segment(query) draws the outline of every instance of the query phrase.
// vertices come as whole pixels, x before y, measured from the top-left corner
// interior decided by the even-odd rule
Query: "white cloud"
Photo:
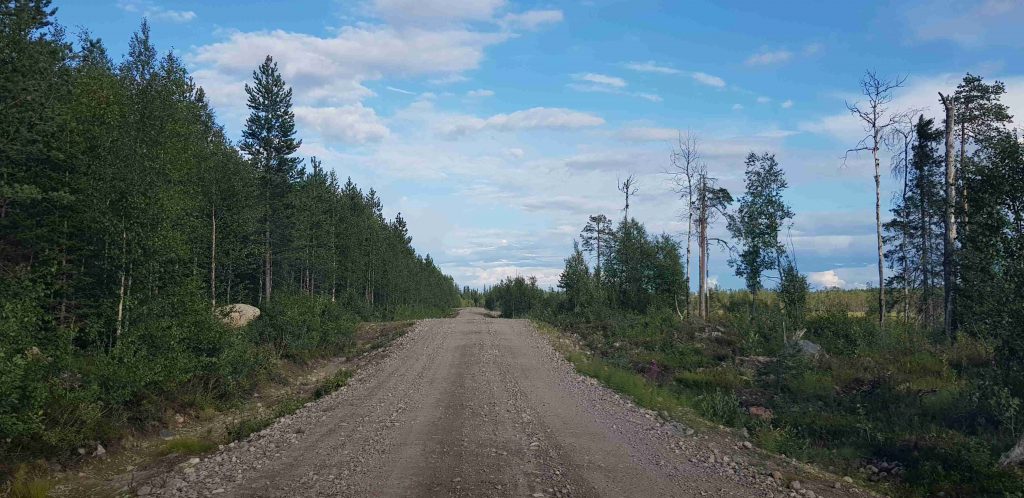
[[[695,72],[690,76],[696,81],[702,84],[718,88],[723,88],[726,84],[722,78],[705,73],[701,72]]]
[[[641,72],[646,72],[666,74],[678,74],[682,71],[663,65],[661,65],[653,61],[648,61],[646,62],[633,62],[624,64],[624,67],[631,70]]]
[[[360,103],[337,107],[295,107],[294,112],[299,126],[313,130],[322,137],[337,140],[351,144],[362,144],[379,141],[389,136],[390,132],[380,119],[372,108],[365,107]]]
[[[736,103],[730,108],[734,111],[744,110],[744,106],[742,104]]]
[[[167,9],[156,4],[145,0],[120,0],[117,6],[126,12],[142,14],[143,16],[153,20],[164,20],[177,23],[183,23],[193,21],[197,16],[195,12],[191,11]]]
[[[430,30],[411,28],[399,30],[386,26],[357,25],[342,27],[335,36],[323,38],[307,34],[282,31],[232,32],[225,40],[199,47],[189,55],[189,60],[196,68],[193,74],[218,107],[241,107],[245,102],[242,88],[251,78],[251,74],[267,54],[273,55],[286,82],[293,87],[297,104],[330,104],[355,102],[374,94],[362,84],[367,81],[380,79],[385,76],[458,75],[479,66],[485,47],[508,39],[506,34],[474,32],[461,28]]]
[[[507,28],[517,29],[534,30],[544,25],[561,22],[564,18],[562,10],[531,10],[521,13],[511,13],[504,16],[500,23]]]
[[[763,51],[750,56],[746,61],[746,64],[751,66],[779,64],[789,61],[792,57],[792,53],[786,50],[776,50],[774,51]]]
[[[802,51],[804,56],[811,56],[816,55],[824,51],[824,45],[816,42],[805,45]]]
[[[514,159],[520,159],[524,157],[525,153],[523,149],[519,148],[509,148],[504,151],[508,156]]]
[[[416,93],[414,92],[395,87],[391,86],[386,86],[386,90],[387,89],[391,91],[408,95],[416,95]]]
[[[771,98],[764,96],[761,96],[757,97],[756,102],[760,104],[765,104],[771,102],[772,100]]]
[[[893,101],[889,108],[893,110],[917,109],[927,117],[937,118],[937,122],[942,122],[941,106],[938,102],[937,92],[949,93],[953,91],[962,78],[960,74],[944,74],[931,76],[916,77],[908,80],[906,86],[897,92]],[[866,135],[862,122],[844,110],[814,120],[800,123],[798,127],[801,131],[829,135],[850,148]],[[1007,90],[1003,97],[1003,102],[1008,105],[1017,125],[1024,123],[1024,76],[1014,75],[997,78],[985,78],[989,82],[999,79],[1005,83]],[[842,96],[851,103],[863,98],[855,94]],[[837,102],[837,107],[843,110],[842,103]],[[851,88],[856,84],[852,81]]]
[[[572,129],[599,126],[606,123],[601,117],[588,113],[562,108],[554,108],[537,107],[506,114],[497,114],[485,119],[465,116],[455,117],[440,125],[439,130],[442,135],[451,138],[486,129],[501,131],[511,131],[535,129]]]
[[[485,89],[479,89],[475,90],[471,90],[466,93],[466,97],[474,98],[489,97],[494,95],[495,93],[494,91]]]
[[[679,130],[668,128],[646,127],[631,127],[620,130],[616,135],[619,139],[626,141],[635,142],[670,141],[675,141],[679,135]]]
[[[642,92],[638,92],[633,94],[634,96],[648,100],[652,102],[662,102],[663,98],[656,94],[646,93]]]
[[[505,5],[505,0],[373,0],[372,9],[380,17],[392,23],[399,24],[419,24],[456,21],[486,21],[492,19],[495,13]]]
[[[788,99],[779,104],[781,108],[787,109],[791,108],[794,104],[793,100]]]
[[[1024,20],[1024,4],[1018,0],[920,0],[905,12],[905,25],[917,41],[950,41],[963,46],[973,48],[994,44],[1006,45],[1016,47],[1024,46],[1024,37],[1020,36],[1019,29]]]
[[[814,272],[810,272],[807,274],[809,283],[813,286],[820,288],[843,288],[846,286],[846,282],[839,277],[834,270],[826,270],[828,271]]]
[[[573,78],[579,81],[583,81],[606,87],[618,89],[624,88],[627,84],[625,80],[621,78],[595,73],[585,73],[583,74],[577,74],[573,75]]]

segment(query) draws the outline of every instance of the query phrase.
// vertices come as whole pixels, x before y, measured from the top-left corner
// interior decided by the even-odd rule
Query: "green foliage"
[[[510,318],[520,318],[527,317],[530,313],[543,304],[544,296],[544,291],[539,288],[535,277],[525,278],[521,276],[509,277],[490,289],[487,296],[486,303],[488,309],[501,311],[502,316]]]
[[[767,153],[759,155],[752,152],[746,158],[745,193],[739,200],[737,212],[728,216],[728,230],[742,248],[738,255],[730,259],[729,264],[735,268],[736,275],[745,279],[748,291],[755,294],[762,288],[762,278],[767,270],[778,269],[782,274],[781,260],[785,250],[779,239],[779,234],[787,221],[792,219],[794,214],[781,197],[788,185],[783,172],[773,154]]]
[[[365,193],[350,181],[343,185],[316,159],[308,171],[300,166],[289,89],[270,58],[256,72],[248,93],[251,113],[240,149],[234,146],[216,121],[205,92],[195,84],[179,58],[156,50],[146,21],[131,38],[126,58],[114,64],[100,41],[83,32],[75,46],[67,42],[47,0],[0,2],[0,217],[0,472],[9,472],[13,463],[35,457],[71,458],[73,447],[114,437],[127,426],[144,427],[167,409],[215,406],[245,394],[273,373],[278,358],[301,360],[342,352],[352,346],[354,325],[362,320],[440,316],[459,303],[454,281],[440,271],[431,258],[413,251],[404,218],[384,219],[380,200],[372,189]],[[216,304],[253,303],[262,308],[262,317],[244,330],[228,330],[214,318]]]
[[[197,455],[207,453],[217,448],[217,443],[209,440],[193,437],[179,437],[166,442],[160,449],[160,454],[165,455],[173,454],[186,455]]]
[[[242,440],[270,426],[279,418],[292,414],[305,405],[305,400],[298,398],[290,398],[278,403],[271,412],[243,418],[231,426],[227,428],[227,436],[229,440],[234,441]]]
[[[348,381],[353,375],[351,371],[345,369],[341,369],[320,383],[314,391],[313,395],[314,399],[318,399],[327,395],[337,390],[346,385]]]

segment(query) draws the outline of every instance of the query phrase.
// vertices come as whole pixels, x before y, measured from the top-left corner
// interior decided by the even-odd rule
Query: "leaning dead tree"
[[[876,229],[878,282],[879,325],[883,326],[886,312],[885,308],[884,253],[881,211],[880,161],[879,156],[880,146],[884,141],[890,128],[907,119],[908,112],[891,111],[888,106],[894,100],[894,91],[902,86],[907,78],[881,79],[872,71],[867,71],[861,82],[861,91],[868,101],[863,104],[859,103],[847,104],[849,112],[861,120],[866,134],[855,147],[848,150],[846,157],[851,153],[869,150],[872,154],[874,169]]]
[[[955,325],[954,315],[955,309],[955,278],[953,266],[954,254],[957,235],[957,223],[955,214],[957,191],[957,168],[954,155],[955,105],[955,101],[953,95],[943,95],[940,91],[939,96],[945,110],[945,152],[946,180],[945,219],[943,251],[944,320],[944,329],[948,337],[952,337]]]

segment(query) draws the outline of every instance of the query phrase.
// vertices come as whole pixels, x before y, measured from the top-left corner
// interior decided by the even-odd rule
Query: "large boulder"
[[[233,304],[216,308],[217,316],[227,325],[232,328],[240,328],[245,326],[260,316],[260,309],[250,305],[244,304]]]
[[[819,345],[806,339],[802,339],[796,342],[797,351],[804,355],[813,358],[817,358],[825,355],[824,349]]]
[[[1020,439],[1014,447],[1001,456],[998,464],[1004,467],[1020,465],[1024,460],[1024,438]]]

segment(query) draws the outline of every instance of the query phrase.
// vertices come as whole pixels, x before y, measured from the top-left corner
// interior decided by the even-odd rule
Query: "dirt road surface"
[[[581,496],[777,496],[789,494],[761,471],[745,468],[738,449],[728,448],[733,464],[709,463],[708,443],[678,424],[666,423],[577,373],[527,321],[492,318],[484,309],[464,309],[453,319],[424,320],[393,345],[382,360],[361,370],[348,386],[299,410],[260,433],[198,461],[193,460],[171,474],[135,488],[140,495],[187,496]]]

